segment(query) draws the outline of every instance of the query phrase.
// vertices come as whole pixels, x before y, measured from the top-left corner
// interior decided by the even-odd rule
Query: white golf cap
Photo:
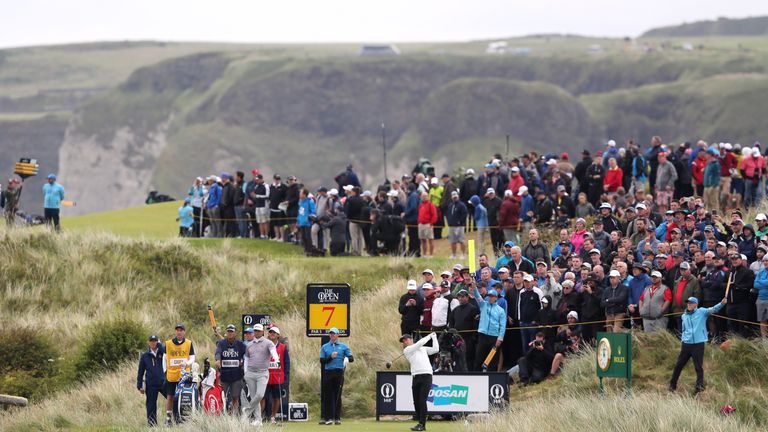
[[[509,269],[506,267],[501,267],[498,271],[498,273],[509,273]]]
[[[581,267],[588,268],[586,269],[590,270],[592,269],[592,265],[589,263],[585,262],[581,264]]]
[[[546,163],[548,164],[546,165],[556,165],[557,163],[557,161],[553,159],[549,159]]]
[[[744,254],[740,254],[740,256],[741,260],[742,260],[746,261],[747,259],[746,255]]]
[[[616,270],[611,270],[609,273],[609,277],[621,277],[620,272]]]
[[[763,213],[758,213],[755,218],[756,221],[764,221],[768,220],[768,217]]]
[[[473,175],[475,174],[475,171],[472,169],[470,168],[466,170],[465,174],[470,175],[470,174]]]
[[[511,197],[513,196],[513,192],[511,190],[507,189],[506,191],[505,189],[504,196],[507,197]]]
[[[519,167],[515,166],[511,168],[511,172],[518,172],[520,171]]]
[[[635,207],[637,209],[647,209],[646,205],[645,204],[641,202],[642,203],[638,203]]]
[[[434,177],[430,180],[430,184],[435,185],[439,184],[438,183],[438,179],[435,177]]]
[[[398,192],[395,190],[391,190],[387,192],[387,196],[390,197],[396,197],[398,196]]]
[[[598,253],[596,254],[601,255],[601,253],[599,249],[595,248],[594,248],[589,251],[589,254]]]
[[[760,154],[760,149],[756,147],[753,147],[752,152],[753,156],[759,156]]]
[[[446,270],[446,271],[441,272],[441,276],[451,276],[452,274],[451,272]]]
[[[577,320],[578,320],[578,312],[574,311],[570,311],[567,315],[567,318],[573,318]]]
[[[732,144],[730,143],[725,143],[724,146],[725,149],[728,150],[732,150],[733,148]]]
[[[337,196],[339,192],[338,191],[336,188],[333,188],[328,191],[328,194],[333,196]]]
[[[370,197],[372,196],[372,192],[369,190],[365,190],[362,194],[362,196],[366,197]]]
[[[264,331],[264,328],[262,324],[258,323],[253,326],[253,330],[256,331]]]
[[[352,185],[344,185],[342,189],[346,191],[350,191],[355,187]]]
[[[520,196],[524,195],[527,191],[528,193],[528,187],[526,186],[521,186],[519,189],[518,194],[516,195]]]
[[[414,280],[408,280],[407,285],[407,289],[408,291],[417,289],[417,282]]]
[[[615,140],[612,139],[607,142],[607,146],[614,147],[616,146],[616,144]]]
[[[530,274],[525,274],[523,278],[524,281],[526,281],[530,282],[534,280],[533,276]]]
[[[434,276],[434,272],[430,269],[428,268],[424,270],[423,269],[422,275],[425,274],[429,274],[433,276]]]
[[[277,326],[273,326],[269,328],[269,332],[274,332],[278,334],[278,335],[281,334],[280,330]]]
[[[434,289],[434,286],[432,284],[428,283],[424,283],[422,286],[422,289],[425,290],[429,289],[430,290]]]
[[[495,192],[494,188],[488,188],[486,191],[486,195],[489,194],[495,194]]]
[[[660,272],[656,270],[655,270],[651,272],[651,277],[656,277],[661,278],[662,276]]]
[[[549,304],[549,300],[545,297],[541,299],[541,303]]]

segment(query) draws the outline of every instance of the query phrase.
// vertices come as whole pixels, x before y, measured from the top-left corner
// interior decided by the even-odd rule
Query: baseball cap
[[[369,190],[365,190],[362,194],[363,197],[370,197],[372,196],[372,192]]]
[[[354,187],[353,185],[346,185],[341,188],[346,191],[350,191],[355,188]]]
[[[723,241],[718,241],[717,244],[717,246],[721,246],[725,247],[727,246],[725,242]]]
[[[424,283],[422,286],[422,290],[427,290],[427,289],[431,290],[435,288],[434,287],[431,283]]]
[[[488,188],[486,191],[486,195],[489,194],[495,194],[495,192],[494,188]]]
[[[554,159],[550,159],[545,163],[548,165],[556,165],[557,163]]]
[[[475,173],[474,169],[470,168],[466,170],[465,175],[474,175]]]
[[[563,185],[558,185],[557,188],[557,192],[561,192],[566,190],[566,187]]]
[[[447,280],[443,280],[440,285],[442,289],[443,288],[450,288],[451,286],[451,282]]]
[[[740,254],[741,261],[742,260],[747,260],[747,256],[746,258],[745,254]]]
[[[521,186],[518,191],[518,194],[516,195],[520,196],[524,195],[524,193],[528,192],[528,187],[526,186]]]
[[[576,311],[571,311],[567,314],[567,318],[573,318],[577,320],[578,320],[578,312]]]
[[[524,281],[526,281],[530,282],[534,280],[533,276],[529,274],[525,274],[523,278]]]
[[[451,268],[455,271],[461,271],[462,267],[462,264],[456,264]]]
[[[510,240],[509,240],[504,243],[504,247],[512,247],[514,246],[514,242]]]
[[[468,296],[468,291],[464,289],[461,290],[457,292],[457,296]]]
[[[768,217],[763,213],[758,213],[755,218],[756,221],[768,221]]]
[[[541,299],[541,303],[549,304],[549,300],[545,297]]]
[[[588,268],[586,269],[590,270],[592,269],[592,265],[589,263],[585,262],[580,266],[583,268]]]
[[[415,280],[408,280],[407,285],[407,289],[408,291],[417,289],[417,284]]]
[[[454,190],[454,191],[451,192],[451,196],[454,197],[454,196],[458,197],[459,196],[459,192]],[[398,192],[395,192],[395,196],[397,193]]]
[[[507,266],[503,266],[499,268],[498,273],[509,273],[509,268],[505,267]]]
[[[612,139],[607,142],[607,146],[614,147],[616,146],[616,144],[615,140],[612,140]]]
[[[175,327],[175,329],[180,329],[185,330],[185,327],[183,323],[177,323]]]
[[[449,276],[449,278],[452,274],[451,272],[446,270],[446,271],[441,272],[441,276]]]
[[[642,203],[638,203],[635,207],[637,209],[647,209],[646,205],[645,204],[641,202]]]
[[[399,338],[399,342],[403,342],[406,339],[412,339],[412,335],[410,334],[404,334]]]
[[[498,297],[498,294],[496,290],[492,289],[488,291],[487,296],[491,296]]]
[[[317,189],[318,192],[328,192],[328,189],[324,186],[322,186]]]
[[[329,195],[333,196],[337,196],[339,192],[338,191],[336,188],[331,188],[328,192]]]
[[[251,170],[251,174],[254,176],[256,176],[261,172],[257,169],[255,168]]]
[[[589,251],[589,253],[590,255],[594,253],[598,253],[596,254],[601,255],[601,253],[599,249],[595,248],[594,248]]]
[[[432,270],[428,268],[424,270],[423,269],[422,275],[425,274],[429,274],[433,276],[434,276],[434,274]]]
[[[335,334],[339,334],[339,332],[338,328],[334,327],[332,327],[329,331],[329,333]]]
[[[158,341],[158,337],[156,335],[152,335],[150,336],[149,336],[148,340],[151,341]]]
[[[57,178],[56,174],[52,173],[51,173],[46,177],[50,180],[55,180]]]
[[[687,303],[689,303],[698,304],[699,302],[697,298],[693,296],[692,296],[687,299]]]
[[[263,325],[259,323],[254,325],[253,328],[254,331],[264,331],[264,329]]]
[[[511,168],[511,172],[518,172],[520,171],[519,167],[515,166]]]
[[[655,270],[651,273],[651,277],[654,278],[661,278],[662,276],[660,272],[656,270]]]
[[[616,270],[611,270],[609,273],[609,277],[621,277],[620,273]]]
[[[278,334],[278,335],[281,334],[280,330],[277,326],[273,326],[269,328],[269,332],[274,332]]]
[[[254,331],[255,330],[251,327],[249,327],[244,330],[244,333],[253,333]]]
[[[600,205],[599,209],[611,209],[611,207],[609,203],[604,202]]]
[[[235,325],[234,324],[230,324],[226,326],[226,331],[235,331],[236,329]]]
[[[713,229],[712,225],[706,225],[704,229],[704,231],[709,231],[714,232],[714,227]]]
[[[690,265],[687,261],[683,261],[680,265],[680,269],[690,269]]]
[[[438,183],[438,179],[435,177],[434,177],[430,180],[430,184],[433,185],[437,185]]]

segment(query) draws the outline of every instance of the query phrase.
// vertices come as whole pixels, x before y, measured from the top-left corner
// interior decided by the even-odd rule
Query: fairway
[[[290,422],[275,428],[271,426],[262,428],[266,430],[286,431],[295,432],[314,431],[325,428],[331,432],[335,431],[344,432],[367,431],[408,431],[416,423],[410,420],[406,420],[404,416],[402,420],[397,420],[377,421],[370,419],[343,420],[342,425],[338,425],[320,426],[316,420],[312,420],[307,422]],[[427,430],[455,430],[458,425],[463,423],[455,422],[427,422]]]

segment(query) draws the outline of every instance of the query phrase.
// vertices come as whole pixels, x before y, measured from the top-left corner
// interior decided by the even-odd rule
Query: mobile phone
[[[711,211],[711,215],[713,215],[713,216],[718,214],[718,213],[717,209],[712,209]]]

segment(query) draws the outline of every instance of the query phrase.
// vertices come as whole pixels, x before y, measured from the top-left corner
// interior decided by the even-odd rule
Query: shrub
[[[96,374],[110,370],[114,370],[120,362],[137,355],[145,345],[147,333],[143,325],[128,318],[121,317],[96,323],[87,334],[87,339],[77,355],[74,363],[75,367],[75,377],[81,381]]]
[[[41,399],[57,387],[56,378],[60,372],[58,352],[50,338],[38,331],[30,328],[20,328],[16,329],[2,328],[0,332],[0,393],[9,394],[28,398],[34,401]]]

